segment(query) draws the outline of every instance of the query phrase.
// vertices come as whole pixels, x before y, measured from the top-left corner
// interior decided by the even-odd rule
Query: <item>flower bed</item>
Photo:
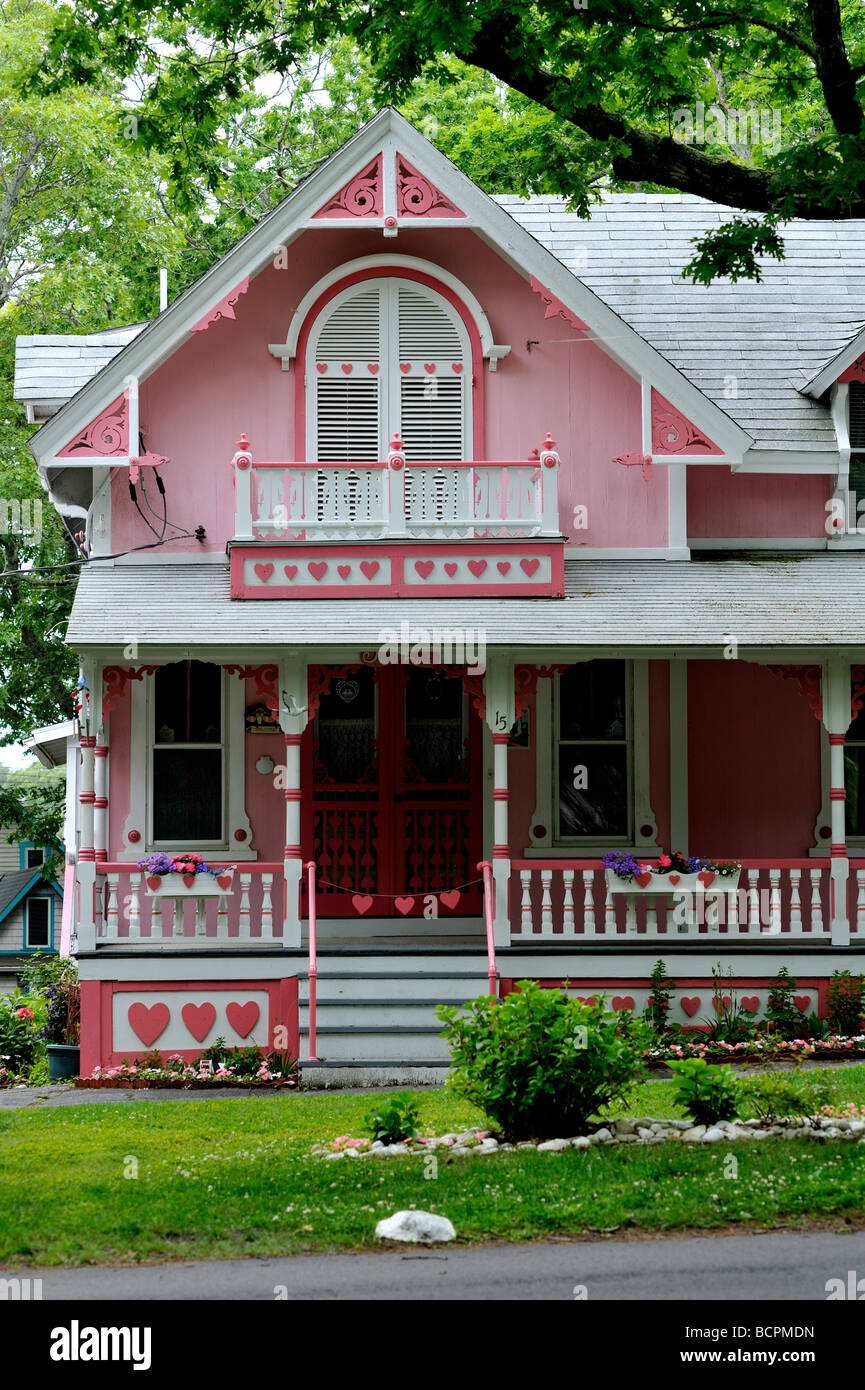
[[[106,1088],[129,1089],[211,1087],[297,1088],[301,1076],[294,1060],[273,1053],[265,1057],[254,1055],[258,1049],[250,1049],[244,1058],[242,1050],[235,1049],[239,1060],[219,1059],[203,1056],[193,1063],[187,1063],[177,1054],[156,1061],[158,1054],[131,1062],[124,1060],[117,1066],[110,1068],[95,1067],[90,1076],[77,1078],[75,1085],[80,1088]]]
[[[644,893],[702,892],[712,888],[715,893],[731,891],[737,887],[742,865],[733,861],[718,862],[696,856],[684,856],[677,851],[667,854],[662,852],[656,862],[647,862],[631,853],[612,851],[603,856],[607,884],[612,893]]]
[[[642,1056],[650,1067],[664,1065],[668,1062],[693,1057],[703,1058],[712,1062],[779,1060],[817,1056],[829,1059],[865,1056],[865,1034],[852,1037],[833,1036],[823,1039],[806,1039],[790,1040],[756,1037],[739,1043],[730,1043],[719,1040],[672,1043],[645,1050]]]

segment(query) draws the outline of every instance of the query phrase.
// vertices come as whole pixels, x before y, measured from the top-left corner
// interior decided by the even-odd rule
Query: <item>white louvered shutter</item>
[[[849,387],[849,435],[851,450],[849,469],[849,486],[857,494],[857,498],[865,497],[865,385],[853,382]]]
[[[366,461],[386,459],[390,436],[399,429],[409,461],[470,459],[471,352],[467,332],[456,310],[439,295],[411,281],[389,278],[362,284],[343,293],[323,313],[311,332],[307,365],[307,389],[312,402],[308,434],[312,458],[324,461]]]

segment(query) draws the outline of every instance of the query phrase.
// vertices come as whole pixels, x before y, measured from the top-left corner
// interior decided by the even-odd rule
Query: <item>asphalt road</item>
[[[213,1261],[116,1268],[44,1269],[24,1273],[42,1278],[42,1300],[103,1300],[262,1301],[287,1300],[442,1301],[575,1301],[653,1300],[658,1301],[827,1301],[826,1281],[839,1278],[847,1284],[849,1270],[865,1277],[865,1232],[800,1234],[784,1232],[764,1235],[657,1239],[572,1241],[451,1249],[440,1247],[358,1254]]]

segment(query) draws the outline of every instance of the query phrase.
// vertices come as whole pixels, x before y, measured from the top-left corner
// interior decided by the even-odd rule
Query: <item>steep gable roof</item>
[[[25,897],[37,883],[54,890],[58,897],[62,897],[62,892],[54,882],[43,877],[39,872],[30,869],[17,873],[0,876],[0,923],[4,920],[18,903]]]

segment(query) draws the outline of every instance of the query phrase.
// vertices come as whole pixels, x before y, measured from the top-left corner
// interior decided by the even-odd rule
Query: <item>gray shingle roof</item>
[[[681,270],[693,255],[692,239],[724,224],[736,211],[689,195],[615,194],[593,209],[590,222],[568,212],[560,198],[498,196],[496,201],[677,368],[751,434],[758,449],[834,450],[836,446],[829,410],[798,392],[865,326],[865,221],[797,221],[782,228],[786,249],[785,262],[763,261],[763,283],[719,281],[707,287],[682,280]],[[735,377],[738,397],[726,397],[727,377]]]
[[[86,335],[22,335],[17,338],[14,385],[15,399],[33,403],[49,401],[61,403],[69,399],[83,386],[147,325],[137,324]]]
[[[167,648],[200,656],[202,646],[230,652],[235,660],[242,649],[274,649],[280,646],[375,648],[384,640],[383,629],[399,629],[402,622],[421,628],[458,626],[485,633],[487,645],[511,644],[523,648],[577,645],[607,648],[665,646],[688,648],[723,647],[730,632],[743,647],[865,647],[865,618],[862,607],[865,555],[840,552],[728,559],[693,557],[690,563],[620,559],[567,561],[565,599],[477,599],[467,595],[453,599],[309,600],[231,600],[227,567],[220,564],[91,566],[81,574],[66,639],[78,649],[124,646],[137,635],[143,662],[151,650]]]
[[[31,868],[17,873],[0,876],[0,921],[4,918],[19,895],[32,884],[40,882],[45,888],[55,886],[41,878],[39,871]]]

